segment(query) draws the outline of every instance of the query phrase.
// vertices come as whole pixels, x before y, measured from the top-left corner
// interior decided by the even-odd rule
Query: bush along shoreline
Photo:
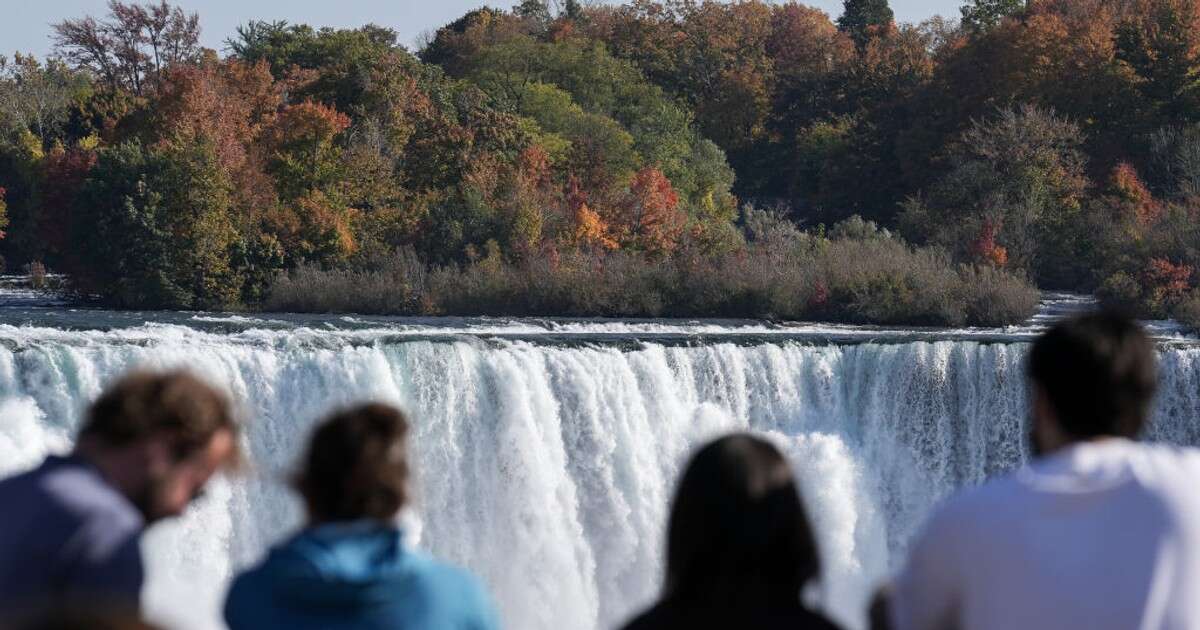
[[[749,210],[745,247],[719,257],[678,255],[667,259],[620,251],[596,254],[549,252],[514,264],[495,252],[464,265],[428,266],[410,249],[398,251],[359,269],[323,269],[306,265],[280,275],[273,284],[262,307],[267,311],[412,315],[564,316],[569,317],[710,317],[876,324],[940,326],[1000,326],[1025,322],[1036,310],[1040,293],[1028,280],[986,265],[955,265],[946,254],[931,248],[915,248],[869,222],[851,218],[821,236],[802,232],[776,214]]]

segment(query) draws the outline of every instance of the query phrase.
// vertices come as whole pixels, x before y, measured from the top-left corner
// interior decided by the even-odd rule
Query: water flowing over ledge
[[[221,483],[180,522],[156,528],[148,540],[150,612],[188,627],[213,628],[228,578],[300,522],[299,507],[281,483],[304,443],[312,422],[329,408],[367,398],[396,402],[415,415],[414,454],[419,475],[419,522],[408,529],[421,546],[481,573],[499,601],[507,627],[528,630],[611,628],[655,595],[661,578],[663,529],[675,478],[689,451],[709,436],[746,427],[774,438],[792,456],[819,531],[828,571],[821,598],[834,615],[859,628],[864,597],[898,563],[907,541],[933,504],[952,489],[1018,465],[1024,458],[1026,406],[1021,364],[1029,333],[997,330],[976,339],[967,332],[847,330],[853,339],[830,338],[827,330],[778,333],[778,327],[710,324],[618,323],[614,329],[543,332],[474,329],[464,322],[403,328],[366,324],[264,326],[260,320],[198,324],[176,322],[104,327],[103,331],[0,324],[0,474],[31,466],[47,452],[68,449],[80,411],[102,386],[131,366],[187,366],[232,389],[251,420],[245,442],[259,468],[246,478]],[[1200,346],[1172,336],[1161,348],[1164,382],[1152,437],[1182,443],[1200,443]],[[507,327],[544,328],[542,323],[508,322]]]

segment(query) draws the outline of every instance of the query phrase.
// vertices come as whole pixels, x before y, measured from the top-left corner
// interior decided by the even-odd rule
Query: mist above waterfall
[[[792,458],[817,527],[827,570],[819,596],[830,614],[858,628],[869,590],[896,565],[910,536],[934,503],[955,488],[1018,465],[1024,457],[1025,393],[1021,369],[1024,340],[889,340],[884,343],[818,342],[763,334],[756,340],[707,338],[669,344],[635,339],[543,343],[527,331],[522,339],[490,339],[428,330],[412,338],[379,332],[272,331],[253,327],[234,333],[153,324],[105,332],[0,326],[0,473],[32,466],[46,453],[68,449],[80,410],[111,380],[129,367],[187,366],[232,390],[248,417],[246,445],[257,467],[242,478],[222,482],[181,521],[156,528],[147,539],[149,613],[187,627],[215,627],[228,578],[301,523],[299,507],[283,483],[317,418],[331,408],[367,398],[397,403],[413,414],[419,526],[408,527],[423,548],[480,573],[498,600],[506,627],[527,630],[612,628],[656,595],[661,581],[665,521],[676,477],[690,450],[709,437],[734,429],[751,429],[777,442]],[[1162,347],[1164,390],[1153,434],[1161,439],[1200,442],[1200,349],[1186,343]]]

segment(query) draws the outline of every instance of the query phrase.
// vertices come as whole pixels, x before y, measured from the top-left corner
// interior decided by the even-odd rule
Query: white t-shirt
[[[1041,459],[1019,471],[953,497],[932,518],[913,545],[907,566],[897,580],[891,605],[895,630],[1066,630],[1200,630],[1200,451],[1112,439],[1074,445]]]

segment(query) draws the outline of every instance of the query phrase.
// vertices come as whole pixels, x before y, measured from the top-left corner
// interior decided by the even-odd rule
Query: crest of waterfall
[[[954,489],[1020,465],[1026,455],[1026,395],[1022,372],[1023,342],[931,341],[837,344],[765,339],[755,343],[701,342],[675,346],[646,343],[575,345],[460,337],[418,340],[279,335],[261,339],[150,326],[133,333],[3,328],[0,339],[0,475],[33,466],[47,453],[68,450],[82,409],[113,379],[130,367],[187,367],[228,388],[241,402],[246,422],[245,444],[256,467],[239,478],[217,480],[209,496],[178,521],[154,528],[147,539],[149,613],[185,627],[219,627],[220,604],[229,578],[301,523],[300,507],[284,483],[315,420],[332,408],[369,398],[398,404],[413,416],[412,454],[418,476],[416,516],[405,520],[424,549],[479,573],[499,603],[506,627],[521,630],[608,630],[655,597],[661,580],[665,523],[676,479],[691,450],[710,437],[732,430],[750,430],[769,436],[790,455],[817,528],[827,571],[815,596],[833,616],[857,628],[870,590],[900,562],[907,542],[935,502]],[[1179,345],[1162,347],[1164,385],[1151,437],[1183,443],[1200,443],[1200,347]]]

